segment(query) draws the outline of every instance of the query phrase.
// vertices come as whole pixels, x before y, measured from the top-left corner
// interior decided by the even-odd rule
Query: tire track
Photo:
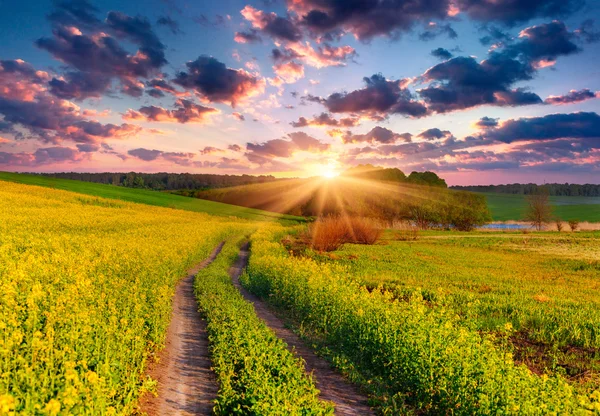
[[[151,416],[168,415],[173,416],[210,415],[218,392],[218,385],[211,366],[206,328],[206,322],[201,319],[194,293],[193,282],[198,271],[207,266],[215,259],[225,243],[221,242],[213,251],[209,257],[189,271],[186,277],[179,282],[173,300],[173,308],[171,320],[167,333],[165,348],[159,354],[159,360],[150,364],[147,374],[158,381],[158,397],[147,394],[140,399],[139,410]]]
[[[306,371],[313,374],[317,387],[320,391],[320,398],[335,403],[335,415],[347,416],[375,415],[368,405],[368,399],[359,391],[357,387],[349,382],[336,372],[326,360],[318,356],[293,332],[284,326],[284,322],[271,311],[265,302],[245,289],[239,282],[239,278],[248,263],[249,253],[249,246],[247,242],[241,249],[235,264],[230,268],[229,273],[232,278],[233,283],[240,291],[246,300],[253,303],[256,313],[276,334],[279,338],[283,339],[294,353],[305,361]]]

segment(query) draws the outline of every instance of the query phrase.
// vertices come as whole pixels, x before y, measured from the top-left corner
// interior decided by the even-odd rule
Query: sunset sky
[[[364,163],[401,168],[404,172],[434,170],[450,184],[492,184],[512,182],[600,182],[600,0],[299,0],[215,1],[187,0],[73,1],[0,1],[0,171],[65,171],[94,172],[117,171],[272,174],[279,177],[314,176]]]

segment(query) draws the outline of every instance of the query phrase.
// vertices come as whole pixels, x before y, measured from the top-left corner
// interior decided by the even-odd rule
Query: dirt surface
[[[217,395],[218,389],[215,376],[211,369],[211,362],[209,356],[206,323],[201,319],[193,288],[194,278],[198,271],[211,263],[222,249],[223,243],[216,247],[208,258],[189,271],[186,277],[179,282],[173,300],[173,311],[167,334],[165,347],[159,354],[159,360],[150,364],[147,374],[158,381],[158,397],[147,394],[140,399],[140,411],[145,412],[150,416],[167,415],[171,416],[204,415],[212,415],[213,401]]]
[[[277,335],[287,343],[289,348],[305,361],[305,367],[308,373],[312,372],[317,386],[320,391],[320,398],[335,403],[335,415],[374,415],[368,404],[367,398],[352,384],[343,378],[339,373],[335,372],[326,360],[318,356],[293,332],[285,326],[283,321],[275,315],[261,299],[247,291],[239,282],[239,277],[247,265],[249,254],[249,249],[247,243],[241,250],[236,263],[231,267],[229,272],[235,285],[247,300],[253,303],[257,314]]]

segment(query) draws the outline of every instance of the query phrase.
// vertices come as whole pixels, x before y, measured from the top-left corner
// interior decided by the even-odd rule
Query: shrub
[[[418,227],[407,222],[404,222],[397,226],[394,232],[394,236],[395,240],[400,241],[414,241],[418,239],[419,235],[419,231]]]
[[[338,250],[344,243],[367,244],[374,244],[379,238],[382,232],[382,228],[376,220],[368,218],[356,217],[336,217],[330,216],[318,220],[309,226],[308,234],[304,237],[308,241],[308,245],[315,250],[328,252]]]
[[[557,218],[555,221],[556,227],[558,232],[561,232],[563,230],[564,226],[562,220]]]
[[[579,221],[575,219],[573,220],[569,220],[568,223],[570,228],[572,232],[577,231],[577,230],[579,227]]]

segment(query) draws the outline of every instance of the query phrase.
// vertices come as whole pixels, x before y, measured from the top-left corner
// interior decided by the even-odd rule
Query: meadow
[[[325,255],[309,251],[304,255],[292,255],[282,243],[290,240],[289,229],[273,227],[257,232],[252,238],[252,254],[245,285],[292,319],[298,332],[320,349],[338,369],[371,392],[382,414],[428,413],[436,414],[572,414],[599,411],[598,370],[598,234],[581,234],[558,243],[550,238],[547,242],[537,242],[538,235],[523,244],[523,235],[516,235],[514,240],[482,234],[431,233],[416,241],[387,241],[383,244],[370,246],[348,244],[339,250]],[[571,253],[556,257],[551,250],[557,243]],[[585,253],[583,260],[576,260],[580,253]]]
[[[46,187],[99,197],[150,205],[204,213],[217,216],[230,216],[259,221],[279,220],[291,223],[303,222],[305,218],[256,209],[185,197],[165,192],[160,192],[142,189],[127,188],[123,187],[86,182],[76,180],[62,179],[44,176],[5,172],[0,172],[0,181],[9,181],[22,184]]]
[[[226,205],[229,215],[213,215],[218,206],[189,197],[195,212],[126,201],[144,196],[139,190],[60,180],[58,186],[85,190],[79,193],[22,184],[14,181],[37,181],[39,177],[9,175],[10,181],[0,181],[0,407],[0,414],[137,414],[139,397],[156,388],[156,382],[146,376],[146,368],[164,344],[175,286],[189,268],[206,258],[221,241],[226,243],[214,262],[197,273],[194,287],[200,313],[206,321],[211,362],[219,385],[214,410],[215,414],[332,414],[332,404],[321,400],[314,378],[305,372],[304,365],[260,318],[231,282],[229,270],[243,241],[250,239],[251,257],[241,283],[276,309],[299,335],[353,382],[367,392],[378,414],[600,414],[600,301],[598,276],[600,271],[600,232],[546,233],[423,231],[416,239],[402,242],[398,231],[388,229],[375,244],[346,244],[329,253],[290,250],[289,244],[308,228],[293,218]],[[109,199],[87,193],[114,191],[119,198]]]
[[[553,207],[553,214],[565,221],[576,219],[574,220],[593,222],[600,222],[600,198],[596,197],[574,196],[550,196],[549,199]],[[487,201],[490,212],[494,221],[521,221],[524,216],[526,205],[525,195],[518,195],[486,192],[481,194],[486,196]]]

